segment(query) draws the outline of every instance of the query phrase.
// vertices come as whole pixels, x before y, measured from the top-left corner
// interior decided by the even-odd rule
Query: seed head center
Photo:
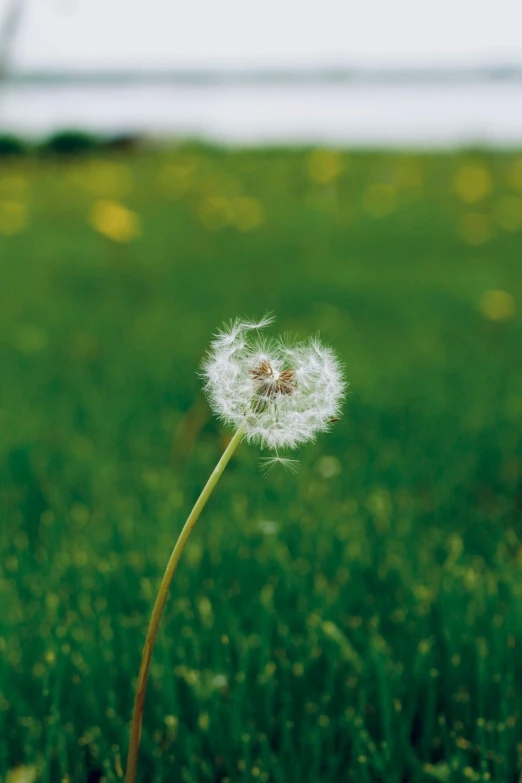
[[[292,369],[286,369],[280,372],[274,369],[268,359],[263,359],[261,363],[250,372],[255,382],[257,394],[262,397],[273,398],[277,395],[287,395],[293,393],[295,389],[295,371]]]

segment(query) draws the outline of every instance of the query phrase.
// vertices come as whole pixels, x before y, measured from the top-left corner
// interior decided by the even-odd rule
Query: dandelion
[[[27,221],[27,207],[25,203],[17,201],[0,201],[0,234],[6,236],[13,235],[21,231],[26,227]]]
[[[297,460],[278,455],[280,447],[292,449],[314,438],[320,432],[328,430],[332,421],[338,418],[345,388],[342,370],[335,353],[316,336],[304,342],[285,339],[268,339],[260,335],[261,330],[271,325],[274,319],[268,315],[256,322],[238,318],[217,333],[203,362],[202,371],[207,397],[213,410],[225,423],[234,426],[235,432],[187,519],[173,550],[160,586],[148,628],[137,685],[132,720],[125,783],[135,783],[145,694],[153,647],[172,579],[189,536],[200,514],[234,452],[243,439],[275,452],[261,461],[264,472],[269,473],[277,464],[295,473],[298,466]]]
[[[91,224],[96,231],[114,241],[120,243],[129,243],[136,239],[141,233],[140,217],[134,212],[118,202],[106,199],[100,199],[93,204],[89,217]]]
[[[492,187],[492,179],[487,169],[480,165],[464,165],[459,168],[455,174],[453,182],[454,188],[461,200],[467,203],[472,204],[480,201],[490,194]]]
[[[488,320],[500,322],[509,320],[515,316],[515,303],[511,294],[503,290],[486,290],[483,294],[480,300],[479,306],[482,313]]]
[[[337,418],[344,393],[345,385],[338,361],[332,350],[315,337],[305,342],[293,342],[283,339],[270,340],[260,336],[259,332],[274,320],[267,316],[258,323],[237,319],[216,335],[203,365],[203,374],[207,396],[214,411],[225,423],[241,428],[247,440],[276,451],[283,447],[293,448],[314,438],[317,433],[329,429],[332,418]]]
[[[260,201],[254,198],[244,196],[240,196],[231,200],[230,205],[230,219],[232,224],[241,232],[248,232],[259,227],[263,223],[264,217],[264,210]]]
[[[342,156],[337,152],[333,150],[323,149],[316,149],[309,154],[306,161],[306,165],[309,178],[315,183],[322,185],[328,184],[338,178],[342,172],[344,167],[344,162]]]

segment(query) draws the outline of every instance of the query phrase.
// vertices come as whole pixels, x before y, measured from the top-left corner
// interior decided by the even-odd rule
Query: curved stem
[[[146,688],[152,653],[160,621],[164,608],[170,586],[180,558],[192,530],[201,512],[243,436],[243,428],[239,427],[224,452],[190,513],[174,547],[161,582],[152,613],[144,646],[136,691],[131,724],[129,747],[125,779],[125,783],[135,783],[141,733],[142,720]]]

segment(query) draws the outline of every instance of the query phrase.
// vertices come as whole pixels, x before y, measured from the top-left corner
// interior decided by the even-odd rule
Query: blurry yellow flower
[[[15,768],[7,772],[6,783],[34,783],[37,777],[37,769],[35,765],[24,765]]]
[[[0,234],[7,236],[15,234],[22,230],[27,225],[27,208],[26,204],[16,201],[0,201]]]
[[[229,213],[229,207],[228,202],[224,197],[211,196],[203,199],[198,206],[198,216],[201,222],[208,230],[217,231],[221,229],[228,223]]]
[[[341,155],[337,151],[322,149],[318,149],[309,153],[306,162],[307,171],[310,179],[317,184],[326,184],[336,179],[341,173],[343,169],[343,160]]]
[[[489,194],[492,188],[492,183],[490,174],[483,166],[475,165],[463,165],[456,172],[453,180],[454,188],[458,196],[466,203],[474,203],[479,201]]]
[[[250,231],[256,228],[263,222],[264,216],[263,206],[259,200],[248,197],[239,197],[231,200],[230,205],[230,221],[239,231],[246,232]]]
[[[240,231],[247,232],[257,228],[264,220],[264,211],[261,202],[256,199],[248,197],[237,197],[228,199],[222,196],[208,196],[201,201],[198,207],[198,216],[203,225],[208,229],[214,231],[220,230],[228,224],[233,226]]]
[[[488,290],[483,293],[479,303],[479,307],[483,315],[490,320],[495,321],[503,321],[511,319],[515,313],[515,304],[512,295],[503,290]]]
[[[377,183],[368,188],[363,197],[363,205],[366,211],[373,216],[379,218],[390,215],[396,208],[397,204],[396,191],[395,187],[389,184],[381,183]]]
[[[89,218],[90,222],[94,229],[103,235],[117,242],[124,243],[130,242],[137,238],[141,232],[141,227],[139,215],[118,202],[104,199],[95,202],[91,209]]]
[[[132,189],[133,184],[131,171],[127,166],[121,163],[99,160],[95,160],[72,169],[70,173],[71,178],[77,185],[95,196],[119,198],[128,194]]]
[[[198,718],[198,725],[199,729],[203,732],[207,732],[210,724],[210,722],[208,713],[201,713]]]
[[[500,200],[496,206],[495,211],[496,220],[500,227],[507,231],[516,232],[522,229],[522,198],[518,196],[505,196]]]
[[[522,192],[522,158],[516,158],[513,162],[509,169],[507,174],[507,178],[509,183],[514,189]]]
[[[466,213],[460,217],[458,222],[457,231],[460,237],[469,245],[478,246],[487,242],[493,236],[493,231],[490,218],[486,215],[481,213]]]

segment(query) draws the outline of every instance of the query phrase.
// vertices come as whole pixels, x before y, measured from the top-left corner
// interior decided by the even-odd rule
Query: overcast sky
[[[390,64],[439,65],[503,62],[522,62],[522,0],[255,0],[93,0],[26,0],[27,6],[13,53],[13,61],[19,67],[55,67],[256,66],[339,64],[382,65]],[[0,0],[0,10],[3,15],[13,0]]]

